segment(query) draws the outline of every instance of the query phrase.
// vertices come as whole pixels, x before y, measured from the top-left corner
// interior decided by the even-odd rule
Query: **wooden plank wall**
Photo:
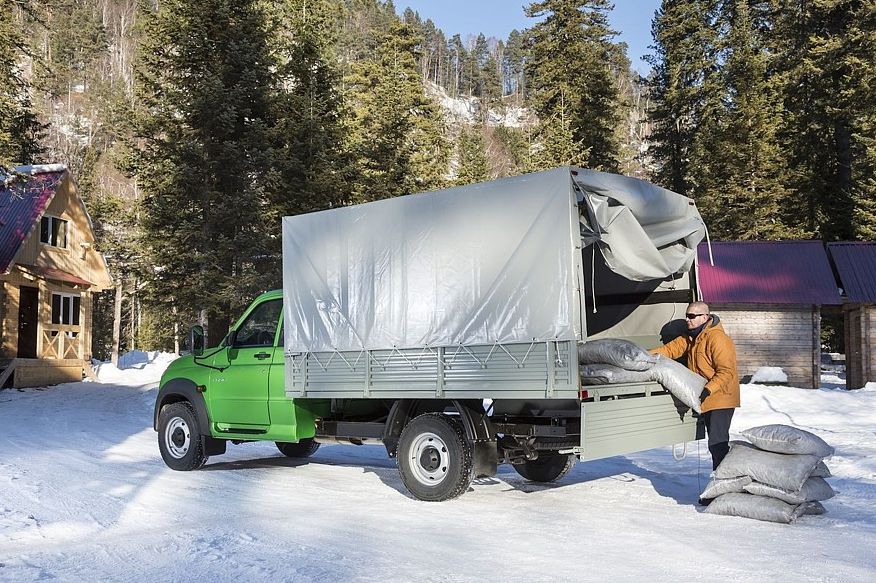
[[[21,285],[39,288],[39,302],[37,348],[37,354],[43,354],[43,329],[54,327],[51,323],[51,296],[53,292],[80,295],[80,325],[78,329],[81,349],[80,356],[86,360],[91,359],[91,342],[92,334],[91,327],[93,319],[92,311],[93,307],[92,292],[56,282],[37,278],[14,268],[10,274],[0,277],[0,285],[5,291],[0,293],[0,300],[5,300],[0,307],[0,326],[2,326],[2,341],[0,341],[0,357],[11,358],[17,356],[18,340],[18,309]]]
[[[61,383],[82,381],[83,371],[82,361],[78,359],[59,359],[55,360],[37,359],[23,359],[17,361],[14,377],[13,386],[17,388],[27,387],[48,386]]]
[[[74,186],[68,175],[58,188],[57,192],[47,208],[44,214],[61,218],[68,221],[67,248],[61,248],[39,243],[40,229],[38,223],[28,237],[15,259],[15,263],[57,268],[80,277],[101,287],[110,287],[112,283],[102,256],[95,248],[94,234]]]
[[[760,367],[771,366],[781,367],[788,377],[788,386],[817,389],[820,385],[820,312],[817,306],[753,305],[731,304],[710,304],[711,311],[719,315],[726,331],[736,345],[739,374],[743,383]]]
[[[18,340],[18,329],[19,303],[20,295],[18,286],[2,279],[7,279],[12,276],[0,276],[0,281],[5,289],[3,313],[4,317],[2,323],[2,337],[0,337],[0,351],[5,358],[13,358],[17,356]]]
[[[844,337],[846,349],[846,385],[848,389],[856,389],[861,388],[869,382],[876,382],[876,306],[864,304],[844,305]]]

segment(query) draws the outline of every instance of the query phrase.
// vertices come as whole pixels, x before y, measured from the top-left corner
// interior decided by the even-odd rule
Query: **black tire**
[[[399,441],[397,453],[397,463],[402,480],[408,490],[415,498],[425,501],[443,501],[457,497],[468,489],[473,479],[473,465],[472,446],[466,439],[464,430],[460,422],[446,415],[439,413],[427,413],[414,418],[402,431]]]
[[[555,481],[559,479],[569,472],[574,465],[576,460],[575,456],[570,454],[541,453],[537,459],[513,465],[514,469],[523,477],[531,481],[547,483]]]
[[[182,471],[189,471],[198,469],[204,466],[208,458],[204,449],[204,445],[198,430],[198,425],[194,408],[187,402],[177,402],[163,407],[159,413],[158,426],[158,439],[160,452],[165,464],[173,470]]]
[[[296,443],[286,442],[275,442],[278,449],[281,453],[288,457],[295,458],[306,458],[312,456],[319,448],[320,444],[312,438],[305,438]]]

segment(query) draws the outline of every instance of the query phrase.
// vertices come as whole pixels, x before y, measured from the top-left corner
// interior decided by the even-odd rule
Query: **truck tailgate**
[[[581,443],[578,451],[580,460],[591,460],[640,451],[694,440],[696,436],[696,420],[689,409],[675,400],[657,383],[610,385],[595,387],[587,387],[589,397],[594,400],[581,402]]]

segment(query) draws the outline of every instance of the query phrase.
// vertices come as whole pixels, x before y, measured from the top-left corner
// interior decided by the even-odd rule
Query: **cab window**
[[[255,308],[237,330],[237,335],[234,345],[236,347],[266,347],[273,346],[279,318],[282,308],[282,300],[278,299],[264,302]]]

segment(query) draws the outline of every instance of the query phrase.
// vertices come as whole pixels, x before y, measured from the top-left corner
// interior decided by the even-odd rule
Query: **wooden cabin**
[[[842,302],[824,245],[819,241],[755,241],[751,242],[712,242],[710,259],[709,246],[702,243],[698,249],[698,265],[701,294],[712,312],[719,315],[726,331],[736,346],[738,371],[742,382],[749,382],[753,374],[761,367],[780,367],[787,374],[789,387],[820,388],[821,326],[822,310],[837,310]]]
[[[843,310],[844,340],[846,356],[846,388],[857,389],[864,387],[869,382],[876,382],[876,242],[838,242],[828,244],[828,250],[835,267],[843,293]]]
[[[92,224],[72,177],[63,165],[18,167],[10,177],[0,172],[0,386],[27,387],[82,380],[85,371],[90,371],[92,328],[92,302],[94,293],[114,286],[103,256],[96,249]]]

